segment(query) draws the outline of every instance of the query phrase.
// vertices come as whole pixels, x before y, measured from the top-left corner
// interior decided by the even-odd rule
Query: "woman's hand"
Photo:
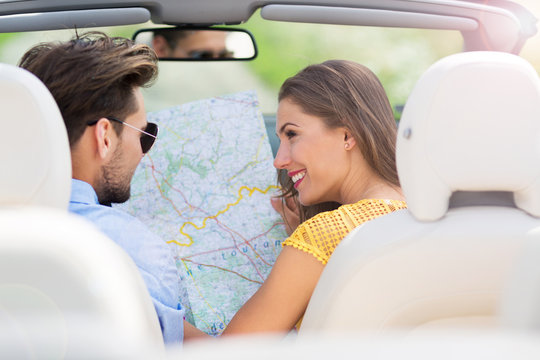
[[[299,210],[293,198],[291,197],[282,198],[280,197],[271,197],[271,204],[275,211],[279,213],[283,219],[285,224],[287,235],[291,235],[298,226],[300,222]]]

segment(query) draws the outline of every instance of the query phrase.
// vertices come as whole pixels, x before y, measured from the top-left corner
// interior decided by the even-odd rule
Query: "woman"
[[[294,188],[298,193],[298,200],[305,212],[313,211],[315,205],[333,208],[332,203],[343,204],[338,209],[319,213],[298,226],[286,241],[267,280],[246,304],[237,312],[223,334],[254,332],[283,332],[291,330],[302,317],[324,267],[338,243],[355,227],[369,220],[406,206],[399,184],[395,162],[396,127],[391,107],[382,86],[374,74],[364,66],[350,61],[334,60],[309,66],[283,84],[279,94],[276,131],[280,139],[280,146],[274,162],[276,168],[286,170]],[[291,219],[291,230],[296,227],[295,206],[291,204],[290,192],[284,191],[285,205],[281,213],[285,220]]]

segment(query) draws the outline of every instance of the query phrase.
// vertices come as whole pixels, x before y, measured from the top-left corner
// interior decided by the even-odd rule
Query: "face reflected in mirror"
[[[134,38],[135,42],[145,44],[152,47],[160,59],[165,60],[250,60],[256,57],[256,47],[253,38],[247,31],[240,29],[233,30],[220,28],[195,29],[177,28],[163,28],[161,29],[144,29],[137,32]]]
[[[227,33],[222,31],[202,30],[185,30],[181,31],[173,31],[163,32],[155,31],[152,42],[152,46],[159,58],[182,58],[205,59],[233,58],[234,53],[227,49],[226,42]]]

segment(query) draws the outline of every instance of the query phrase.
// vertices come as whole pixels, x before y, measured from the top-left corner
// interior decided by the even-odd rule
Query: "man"
[[[92,222],[126,251],[132,258],[138,267],[150,293],[160,322],[165,342],[170,344],[183,341],[185,323],[186,338],[202,334],[183,320],[184,312],[179,303],[179,280],[175,261],[167,244],[149,231],[147,227],[135,218],[121,211],[111,208],[109,204],[126,202],[130,195],[130,183],[135,170],[145,153],[150,149],[157,135],[157,125],[147,123],[141,88],[151,83],[157,75],[157,59],[155,53],[146,45],[134,45],[132,41],[124,38],[111,38],[102,33],[90,32],[65,43],[43,43],[32,48],[20,59],[20,66],[35,74],[48,88],[57,102],[64,119],[68,134],[72,161],[72,192],[70,204],[70,211],[80,215]]]
[[[203,30],[192,30],[182,29],[167,28],[154,30],[154,36],[152,40],[152,47],[159,58],[198,59],[221,59],[234,58],[234,54],[227,49],[226,42],[227,33],[223,31]]]

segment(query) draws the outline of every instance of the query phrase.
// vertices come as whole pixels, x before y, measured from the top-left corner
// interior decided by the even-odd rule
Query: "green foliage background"
[[[0,33],[0,48],[7,42],[11,40],[9,39],[12,39],[18,35],[15,33]]]
[[[328,25],[291,23],[267,21],[261,18],[258,14],[254,14],[248,23],[243,26],[252,32],[259,47],[259,57],[250,63],[254,72],[276,91],[284,80],[308,65],[331,59],[346,59],[356,61],[365,65],[375,72],[383,84],[393,105],[401,105],[405,102],[409,93],[420,75],[437,60],[447,55],[461,51],[462,43],[461,35],[455,31],[444,31]]]
[[[250,71],[234,77],[234,64],[201,63],[197,64],[187,63],[159,64],[163,71],[161,77],[176,76],[178,87],[174,92],[174,97],[166,104],[170,106],[200,98],[215,96],[215,92],[222,94],[245,90],[253,86],[243,84],[244,76],[259,79],[266,91],[261,91],[259,95],[264,93],[271,94],[262,101],[270,104],[271,109],[275,109],[274,97],[283,81],[309,64],[319,63],[329,59],[346,59],[356,61],[365,65],[375,72],[385,87],[391,103],[396,107],[404,104],[414,85],[420,76],[429,66],[442,57],[462,51],[462,38],[458,31],[442,31],[415,29],[385,28],[293,23],[269,21],[262,19],[257,11],[247,23],[233,27],[246,28],[252,32],[258,45],[259,55],[256,60],[241,64]],[[0,62],[15,63],[28,48],[38,42],[72,38],[74,30],[61,32],[51,31],[32,33],[0,34]],[[540,53],[537,49],[539,35],[527,42],[525,51],[521,55],[531,62],[536,68],[540,70]],[[129,37],[140,27],[161,27],[147,22],[145,25],[102,28],[98,29],[111,35]],[[194,81],[206,89],[214,89],[214,93],[199,93],[194,91]],[[211,67],[219,68],[217,74],[205,71]],[[224,86],[228,79],[235,83],[233,87]],[[195,80],[188,75],[196,74]],[[81,32],[94,29],[80,29]]]

